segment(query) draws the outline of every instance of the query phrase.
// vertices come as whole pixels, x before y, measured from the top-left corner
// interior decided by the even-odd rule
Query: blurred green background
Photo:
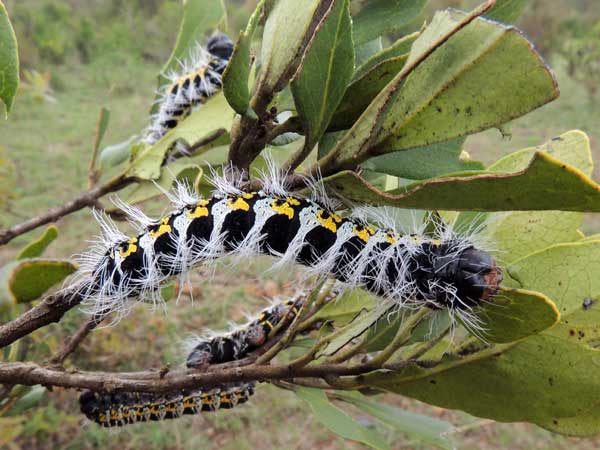
[[[180,0],[4,0],[14,25],[20,48],[22,86],[9,121],[0,121],[0,159],[15,166],[14,174],[0,178],[0,195],[10,196],[0,215],[0,229],[17,223],[62,203],[87,187],[87,174],[98,114],[103,105],[111,110],[111,121],[103,144],[119,143],[146,126],[157,74],[175,42],[181,10]],[[29,410],[10,423],[0,423],[0,448],[23,449],[151,448],[156,449],[200,448],[213,449],[326,449],[363,448],[328,433],[294,395],[262,384],[252,402],[238,409],[162,423],[134,426],[118,431],[106,431],[88,423],[78,414],[77,393],[58,389],[44,396],[41,407]],[[541,143],[570,129],[579,128],[590,134],[595,158],[600,161],[600,2],[596,0],[533,0],[519,24],[555,70],[562,94],[559,100],[512,123],[502,134],[495,129],[470,137],[465,147],[472,157],[488,163],[509,152]],[[265,297],[290,293],[298,282],[295,273],[263,274],[269,262],[259,259],[254,266],[196,274],[194,288],[178,304],[168,304],[168,315],[141,307],[116,326],[98,330],[80,347],[73,361],[76,366],[92,370],[133,370],[180,364],[184,359],[180,341],[207,326],[217,329],[265,305]],[[528,424],[499,424],[396,397],[389,402],[408,409],[448,420],[460,427],[454,436],[460,449],[590,449],[600,447],[600,440],[581,440],[556,436]],[[59,221],[60,238],[49,248],[48,255],[65,257],[82,250],[98,229],[87,209]],[[51,326],[34,333],[31,357],[39,361],[49,356],[66,335],[75,330],[84,316],[78,312],[69,315],[61,326]],[[257,2],[227,0],[230,32],[236,34]],[[467,8],[479,3],[475,0],[432,0],[422,17],[412,25],[417,29],[436,9],[448,6]],[[27,240],[41,233],[39,229],[0,248],[0,264],[9,260]],[[388,431],[383,431],[394,448],[427,448]],[[600,231],[600,221],[590,214],[584,232]],[[360,421],[370,420],[357,414]]]

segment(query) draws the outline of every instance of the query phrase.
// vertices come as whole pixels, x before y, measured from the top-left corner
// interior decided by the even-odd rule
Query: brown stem
[[[323,378],[330,375],[338,376],[358,375],[373,370],[362,365],[351,366],[327,364],[294,368],[289,365],[255,365],[230,368],[212,372],[200,373],[194,370],[173,370],[161,377],[160,371],[146,371],[125,375],[119,373],[78,371],[78,370],[65,371],[55,367],[43,367],[33,362],[12,362],[8,363],[0,363],[0,383],[53,386],[69,388],[89,389],[99,391],[154,392],[160,393],[171,392],[183,389],[196,389],[230,382],[280,380],[289,380],[295,378]]]
[[[102,322],[106,315],[100,315],[91,318],[81,325],[78,331],[66,341],[57,353],[49,360],[50,364],[62,365],[68,356],[75,351],[80,344],[98,324]]]
[[[40,328],[54,322],[58,322],[66,312],[79,304],[82,300],[81,296],[74,291],[67,292],[63,291],[46,297],[41,303],[27,311],[12,321],[0,326],[0,349]]]
[[[16,237],[43,225],[56,221],[69,214],[89,206],[93,206],[99,198],[111,192],[119,190],[132,183],[135,180],[122,174],[102,185],[91,189],[81,194],[77,197],[58,207],[52,208],[43,214],[11,227],[5,230],[0,232],[0,245],[4,245]]]

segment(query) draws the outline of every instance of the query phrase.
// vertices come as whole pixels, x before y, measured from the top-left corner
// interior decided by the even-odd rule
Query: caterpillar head
[[[494,297],[498,292],[501,283],[503,279],[501,270],[497,265],[494,259],[489,253],[471,246],[463,247],[457,250],[455,245],[451,243],[432,248],[431,269],[428,275],[429,283],[428,290],[435,303],[441,306],[460,310],[468,309]]]
[[[93,420],[97,415],[100,409],[100,403],[98,397],[95,392],[91,391],[86,391],[81,394],[79,398],[80,408],[81,412],[87,417]]]
[[[224,34],[217,34],[209,39],[207,43],[207,49],[209,53],[217,57],[225,60],[229,60],[233,52],[234,44],[228,36]]]

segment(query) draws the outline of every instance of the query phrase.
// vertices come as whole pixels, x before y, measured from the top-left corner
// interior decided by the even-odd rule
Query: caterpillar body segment
[[[164,395],[149,393],[103,393],[87,391],[81,394],[79,399],[81,412],[89,419],[104,427],[119,427],[140,422],[155,421],[178,418],[184,415],[190,415],[205,412],[216,411],[220,409],[230,409],[247,402],[254,393],[254,383],[242,383],[225,385],[206,390],[183,391]]]
[[[128,298],[135,297],[158,300],[159,287],[164,280],[184,273],[195,266],[230,254],[247,256],[265,254],[280,258],[279,264],[290,262],[300,263],[316,274],[331,276],[351,287],[362,287],[398,307],[415,307],[428,306],[466,312],[479,303],[491,299],[497,292],[502,279],[501,271],[489,254],[476,248],[467,240],[449,235],[442,235],[432,238],[418,234],[402,234],[391,228],[378,228],[367,223],[364,218],[344,217],[330,210],[320,202],[294,195],[269,192],[247,192],[237,189],[218,192],[208,199],[195,198],[188,192],[178,195],[178,210],[155,222],[145,223],[137,236],[126,238],[105,221],[102,228],[109,231],[95,253],[85,258],[82,275],[84,282],[80,291],[95,312],[126,309]]]
[[[282,324],[282,329],[292,322],[298,313],[302,302],[306,297],[302,296],[297,303],[291,299],[274,305],[260,312],[257,318],[245,325],[230,332],[199,340],[195,343],[187,358],[186,365],[190,368],[199,368],[207,365],[224,363],[239,360],[244,358],[264,345],[270,334],[278,324]]]
[[[226,34],[219,34],[210,38],[205,49],[198,44],[192,51],[189,58],[181,63],[181,71],[167,74],[170,82],[160,93],[158,112],[152,116],[151,123],[146,132],[144,142],[151,145],[161,139],[169,130],[174,128],[196,108],[218,92],[222,86],[222,75],[228,63],[235,45]]]

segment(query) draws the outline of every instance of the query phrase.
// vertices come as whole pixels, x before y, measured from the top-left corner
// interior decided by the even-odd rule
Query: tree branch
[[[108,193],[117,191],[132,183],[135,180],[122,174],[102,185],[91,189],[81,194],[77,197],[58,207],[52,208],[43,214],[11,227],[1,232],[0,233],[0,245],[4,245],[16,237],[43,225],[54,222],[67,215],[84,208],[96,204],[97,200]]]
[[[0,326],[0,348],[4,347],[42,327],[54,322],[60,321],[64,314],[82,301],[82,297],[74,291],[64,291],[48,296],[39,304],[24,313],[12,321]]]

